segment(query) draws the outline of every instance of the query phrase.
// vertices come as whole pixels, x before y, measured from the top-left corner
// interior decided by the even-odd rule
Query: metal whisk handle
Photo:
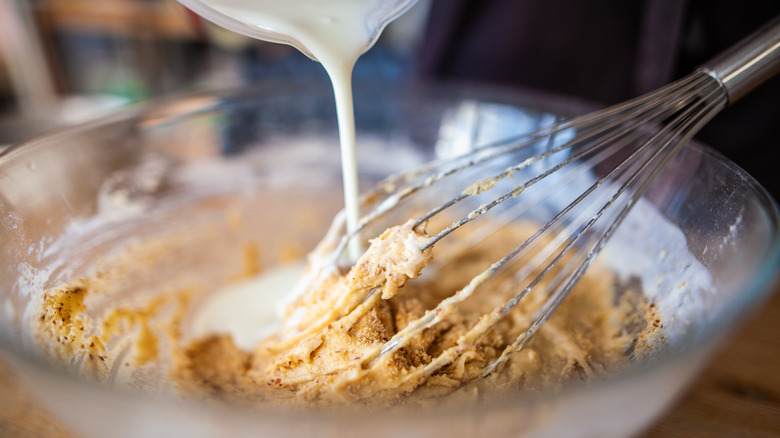
[[[780,15],[761,28],[722,54],[702,66],[701,70],[712,76],[724,86],[730,105],[774,75],[780,73]]]

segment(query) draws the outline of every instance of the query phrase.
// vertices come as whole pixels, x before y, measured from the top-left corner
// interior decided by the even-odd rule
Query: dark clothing
[[[467,80],[528,87],[586,99],[604,104],[614,104],[652,90],[683,76],[750,33],[780,13],[780,1],[645,0],[641,1],[605,0],[433,0],[426,36],[419,52],[419,72],[425,78]],[[780,177],[778,167],[780,148],[777,133],[780,126],[780,77],[776,77],[717,116],[696,137],[721,151],[759,180],[776,198],[780,197]]]

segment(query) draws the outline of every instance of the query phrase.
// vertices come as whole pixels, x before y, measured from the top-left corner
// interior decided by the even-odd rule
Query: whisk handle
[[[733,103],[774,75],[780,73],[780,15],[764,26],[700,68],[703,71],[712,76],[722,84],[727,92],[729,104]]]

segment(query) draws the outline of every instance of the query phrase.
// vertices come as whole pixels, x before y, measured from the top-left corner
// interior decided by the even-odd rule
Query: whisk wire
[[[435,236],[423,249],[428,248],[452,232],[510,198],[517,196],[526,189],[572,163],[577,162],[594,150],[604,148],[622,138],[637,134],[634,129],[647,122],[636,118],[638,112],[642,112],[651,120],[681,104],[677,101],[661,99],[661,104],[656,103],[657,97],[642,99],[636,102],[602,111],[610,116],[610,126],[601,127],[593,132],[581,133],[576,139],[529,158],[514,166],[509,167],[499,173],[479,181],[466,190],[432,210],[417,220],[414,226],[416,228],[436,215],[467,198],[483,192],[482,186],[490,188],[499,181],[557,153],[583,144],[582,151],[569,156],[568,158],[552,167],[490,202],[479,207]],[[681,81],[685,84],[693,83],[691,90],[697,92],[706,85],[708,78],[688,77]],[[614,132],[614,126],[630,120],[632,122],[617,134],[613,134],[609,142],[604,141],[600,135]],[[646,110],[642,105],[651,105],[651,110]],[[625,112],[625,108],[629,108],[627,112],[617,117],[617,113]]]
[[[468,285],[448,298],[400,331],[380,349],[367,355],[363,363],[369,365],[379,357],[390,353],[400,348],[423,329],[431,327],[449,315],[457,304],[469,297],[475,289],[486,281],[500,268],[530,245],[606,182],[610,180],[636,159],[649,147],[669,132],[688,132],[690,126],[699,126],[690,116],[690,112],[702,111],[699,105],[693,105],[689,112],[676,116],[674,120],[633,151],[609,172],[599,179],[525,241],[500,260],[471,280]],[[674,155],[666,149],[671,145],[679,147],[680,143],[671,138],[655,148],[650,158],[642,161],[640,166],[621,186],[608,202],[583,226],[579,227],[566,241],[565,245],[547,266],[524,288],[507,303],[485,316],[470,330],[456,341],[455,345],[411,375],[410,379],[432,372],[455,357],[475,342],[534,288],[563,258],[594,225],[617,201],[629,187],[659,156],[664,156],[662,165]],[[619,223],[644,190],[637,190],[613,223],[590,250],[585,258],[577,263],[573,274],[550,298],[542,309],[547,309],[534,322],[529,329],[513,343],[490,369],[494,369],[518,348],[522,348],[528,338],[543,324],[572,288]],[[658,164],[640,186],[645,188],[664,166]],[[697,97],[692,101],[707,102],[707,97]],[[708,103],[710,107],[717,108],[718,104]],[[506,199],[504,194],[496,200]],[[474,211],[483,211],[483,206]],[[697,86],[696,95],[701,90]],[[563,167],[553,166],[557,170]],[[691,107],[690,102],[684,105]]]
[[[336,257],[340,257],[352,239],[357,238],[367,225],[382,216],[419,191],[461,171],[495,158],[535,145],[542,139],[549,139],[563,132],[583,126],[592,126],[590,132],[580,132],[576,139],[527,158],[521,162],[488,179],[493,183],[559,153],[592,140],[594,147],[603,147],[600,135],[614,132],[614,126],[636,118],[641,113],[652,118],[678,103],[662,97],[663,93],[675,93],[688,87],[695,91],[703,80],[702,75],[692,74],[677,82],[670,84],[654,93],[638,97],[625,103],[586,115],[562,121],[507,140],[496,141],[477,147],[469,154],[436,161],[420,169],[391,177],[379,184],[377,190],[367,195],[363,199],[373,199],[383,194],[387,196],[377,207],[362,218],[352,233],[344,235],[337,246]],[[458,228],[491,209],[505,200],[516,196],[525,189],[581,157],[585,153],[574,155],[523,186],[517,186],[497,202],[484,205],[457,223],[437,235],[425,249]],[[416,228],[437,214],[473,195],[480,190],[466,190],[418,219],[414,226]],[[399,183],[410,181],[448,163],[460,163],[430,175],[421,182],[399,189]],[[625,127],[625,133],[645,122],[634,120],[633,124]]]
[[[653,154],[649,160],[644,161],[639,169],[621,186],[613,197],[585,227],[590,228],[618,199],[641,174],[650,167],[648,174],[643,178],[626,203],[585,255],[584,259],[569,266],[576,266],[576,270],[561,287],[556,289],[533,317],[534,322],[509,345],[505,349],[500,356],[484,368],[481,377],[487,376],[508,359],[510,355],[522,349],[529,340],[557,309],[568,295],[609,239],[653,181],[686,142],[721,108],[725,101],[714,99],[721,89],[713,89],[708,95],[702,98],[702,105],[693,107],[676,119],[674,123],[664,128],[662,132],[650,139],[643,147],[649,147],[655,139],[661,138],[665,134],[672,134]],[[512,299],[508,306],[515,306],[519,300]],[[660,158],[661,162],[651,166],[652,161]],[[563,250],[568,252],[572,246],[568,246]],[[504,314],[510,309],[503,309]]]

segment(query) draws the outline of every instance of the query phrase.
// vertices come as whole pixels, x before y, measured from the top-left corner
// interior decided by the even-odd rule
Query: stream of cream
[[[375,27],[382,21],[377,15],[394,0],[200,0],[203,4],[228,17],[258,30],[258,38],[265,34],[289,36],[292,41],[286,41],[305,50],[323,65],[332,82],[339,128],[347,233],[355,233],[359,220],[359,194],[356,152],[356,139],[352,84],[352,72],[357,59],[371,47],[380,30]],[[197,337],[212,333],[229,333],[239,347],[249,351],[275,328],[276,303],[291,289],[303,271],[303,266],[293,265],[268,270],[258,277],[238,285],[233,285],[213,295],[200,307],[193,320],[193,335]],[[357,235],[348,242],[347,255],[351,262],[356,261],[364,251]]]
[[[296,45],[302,46],[322,64],[330,77],[333,87],[339,125],[347,232],[352,233],[356,231],[359,219],[359,195],[356,153],[355,124],[351,81],[353,68],[358,58],[370,48],[378,30],[369,23],[376,21],[376,14],[387,0],[215,0],[200,0],[205,4],[222,14],[266,33],[289,36]],[[360,238],[351,239],[348,254],[350,260],[354,262],[362,252]]]

